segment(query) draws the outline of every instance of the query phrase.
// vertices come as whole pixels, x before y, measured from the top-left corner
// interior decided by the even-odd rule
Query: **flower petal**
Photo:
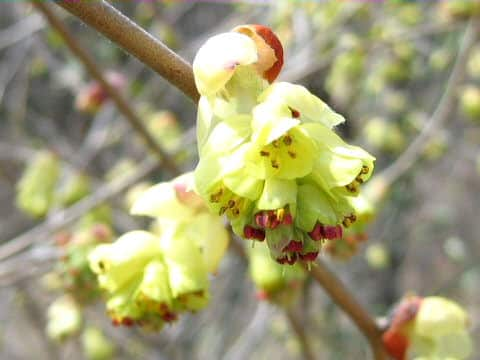
[[[295,204],[297,196],[297,186],[295,180],[281,180],[272,178],[266,180],[265,183],[262,194],[257,203],[258,209],[263,210],[278,209],[282,208],[288,204]]]
[[[345,121],[344,117],[334,111],[324,102],[302,86],[285,82],[279,82],[273,84],[261,95],[259,100],[262,102],[273,102],[277,104],[283,104],[294,110],[298,111],[301,117],[302,121],[315,122],[320,123],[329,128],[339,124]]]
[[[256,62],[258,58],[256,45],[252,39],[245,35],[233,32],[229,32],[210,37],[198,51],[193,62],[193,70],[195,78],[195,82],[198,90],[201,95],[209,95],[217,93],[230,79],[233,75],[237,66],[242,65],[248,65]]]

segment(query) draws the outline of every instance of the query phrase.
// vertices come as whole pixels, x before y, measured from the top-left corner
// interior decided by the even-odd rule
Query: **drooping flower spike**
[[[192,174],[186,174],[168,183],[160,183],[148,189],[135,201],[131,213],[138,215],[146,215],[156,218],[156,225],[154,231],[132,231],[125,234],[112,244],[98,246],[90,255],[90,266],[97,275],[99,284],[108,294],[107,309],[115,324],[129,326],[136,325],[155,330],[160,329],[164,323],[176,320],[179,314],[186,311],[196,311],[206,306],[209,298],[208,281],[208,273],[216,271],[228,244],[228,235],[219,217],[207,212],[202,200],[190,189]]]
[[[242,49],[236,47],[236,56],[240,59],[248,53],[256,53],[256,62],[240,62],[230,70],[228,79],[218,82],[218,68],[201,67],[207,54],[221,58],[234,54],[223,54],[224,48],[210,40],[200,49],[195,62],[194,73],[197,83],[207,84],[211,80],[214,85],[211,92],[198,88],[202,95],[198,112],[198,141],[200,160],[195,172],[196,189],[215,213],[228,217],[236,234],[245,238],[262,241],[266,239],[271,254],[278,262],[292,264],[298,260],[313,261],[319,253],[323,240],[342,237],[342,227],[347,227],[357,219],[349,198],[358,194],[360,186],[372,174],[374,158],[362,149],[347,144],[333,131],[333,127],[343,122],[344,118],[302,86],[283,82],[270,84],[262,78],[266,71],[258,71],[253,65],[263,63],[262,56],[284,53],[279,51],[262,52],[258,42],[247,42],[251,45]],[[255,40],[254,32],[260,28],[253,26],[247,26],[248,31],[242,31]],[[238,34],[234,32],[218,35],[223,38],[237,39]],[[249,76],[244,76],[247,69]]]

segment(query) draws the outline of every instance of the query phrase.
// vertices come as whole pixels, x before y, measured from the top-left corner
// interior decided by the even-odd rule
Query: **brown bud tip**
[[[283,64],[283,48],[281,42],[272,30],[266,26],[254,24],[240,25],[232,30],[248,36],[253,39],[257,47],[258,56],[257,69],[268,82],[271,83],[276,79],[282,68]]]

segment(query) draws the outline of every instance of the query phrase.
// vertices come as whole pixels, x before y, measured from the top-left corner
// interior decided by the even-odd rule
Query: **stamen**
[[[279,167],[279,165],[277,161],[278,160],[271,160],[271,166],[276,169],[280,168]]]
[[[265,231],[261,229],[257,229],[251,226],[247,225],[244,228],[244,234],[245,238],[250,239],[255,239],[261,241],[263,241],[265,238]]]
[[[278,148],[279,147],[279,143],[278,140],[276,140],[272,141],[272,143],[273,147]]]
[[[299,118],[300,116],[300,112],[297,110],[290,108],[291,113],[293,118]]]
[[[302,251],[303,249],[303,243],[300,241],[291,240],[282,250],[282,252],[293,252],[293,253]],[[290,255],[292,254],[287,254],[287,256]]]
[[[342,223],[344,227],[348,228],[352,223],[351,219],[347,217],[345,218],[344,219]]]
[[[285,210],[283,208],[276,210],[276,217],[280,222],[284,222],[283,221],[285,214]]]
[[[260,155],[266,157],[267,157],[271,154],[267,151],[262,150],[261,152],[260,150]]]
[[[363,164],[361,171],[362,174],[368,174],[369,170],[369,167],[364,165]]]
[[[227,209],[228,208],[224,206],[222,207],[221,207],[219,211],[219,215],[223,215],[226,211]]]
[[[241,211],[237,208],[235,208],[231,210],[233,216],[235,217],[239,216],[240,212]]]
[[[292,152],[293,151],[288,151],[288,155],[292,158],[295,159],[296,157],[296,153]]]
[[[228,202],[228,208],[230,208],[230,209],[236,206],[234,205],[236,204],[234,200],[230,199]]]
[[[293,218],[291,214],[285,214],[284,219],[283,217],[283,222],[281,222],[285,225],[291,225],[293,222]]]
[[[284,144],[288,146],[291,145],[293,140],[292,139],[290,135],[287,135],[283,137],[283,140]]]
[[[341,226],[337,225],[335,226],[325,226],[324,228],[325,238],[329,239],[330,240],[341,238],[343,234]]]
[[[325,231],[324,226],[317,222],[317,223],[311,232],[308,233],[311,238],[315,241],[319,241],[324,238],[325,238]]]
[[[315,261],[319,253],[318,251],[314,252],[311,252],[303,254],[299,254],[299,258],[304,261]]]

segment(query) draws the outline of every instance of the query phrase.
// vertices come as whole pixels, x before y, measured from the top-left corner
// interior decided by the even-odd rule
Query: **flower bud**
[[[17,190],[16,203],[19,208],[28,214],[37,217],[42,217],[46,215],[53,203],[54,196],[54,192],[57,182],[60,170],[60,162],[58,157],[54,154],[48,151],[41,151],[28,163],[26,168],[23,173],[21,178],[17,184]]]
[[[275,34],[267,27],[260,25],[244,25],[234,28],[231,32],[220,34],[210,38],[198,51],[193,63],[193,69],[197,88],[200,94],[206,96],[214,95],[223,89],[232,78],[235,73],[242,68],[252,67],[254,72],[246,72],[244,76],[237,79],[239,88],[255,84],[258,80],[246,78],[253,76],[263,79],[271,83],[277,76],[283,64],[283,48]]]
[[[75,106],[78,111],[95,114],[108,98],[108,94],[101,84],[95,81],[89,83],[78,92],[75,102]],[[108,71],[105,75],[106,80],[115,90],[120,91],[126,87],[126,78],[121,74],[114,71]]]
[[[468,319],[464,310],[452,301],[439,297],[406,297],[395,309],[389,327],[383,335],[383,342],[390,355],[395,359],[403,360],[407,358],[458,359],[466,359],[472,353],[472,342],[467,332]]]
[[[251,24],[249,25],[243,25],[235,27],[232,31],[246,35],[254,40],[257,50],[258,56],[258,60],[255,66],[260,75],[270,83],[272,83],[277,77],[283,66],[283,48],[281,43],[273,31],[269,28],[262,25]]]
[[[48,316],[47,331],[48,336],[53,340],[58,341],[63,341],[75,334],[79,331],[82,323],[82,316],[79,308],[73,299],[67,296],[56,299],[49,307],[47,315]]]
[[[470,85],[465,88],[462,92],[460,102],[461,100],[461,107],[465,115],[467,115],[471,119],[476,121],[480,121],[480,90],[477,86]]]
[[[57,196],[58,201],[62,206],[67,207],[72,205],[80,200],[84,197],[90,192],[91,188],[90,179],[87,175],[83,174],[75,174],[69,178],[62,188]]]
[[[109,360],[113,358],[114,354],[114,346],[112,342],[106,338],[102,331],[96,328],[92,327],[87,327],[84,331],[82,335],[82,344],[85,355],[88,360]]]

